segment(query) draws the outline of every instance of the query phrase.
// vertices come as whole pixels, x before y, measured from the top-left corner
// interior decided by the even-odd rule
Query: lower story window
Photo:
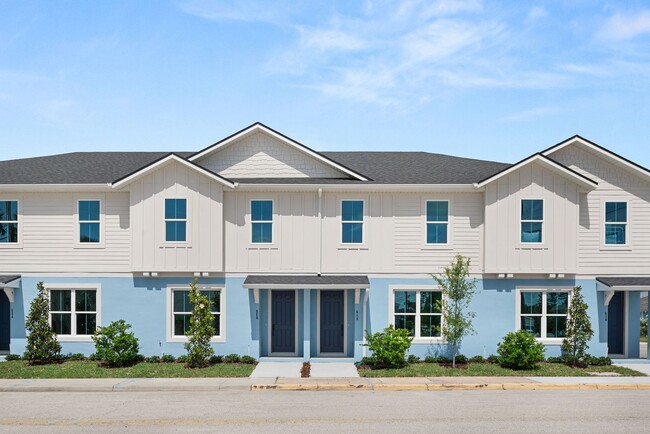
[[[89,336],[94,334],[98,324],[97,293],[97,289],[50,289],[50,322],[54,331],[57,335],[68,336]]]
[[[566,335],[566,326],[568,314],[569,298],[570,291],[559,291],[528,290],[520,292],[519,328],[525,330],[539,338],[543,339],[564,338]]]
[[[393,303],[393,320],[395,328],[408,330],[415,338],[441,337],[442,316],[439,304],[442,299],[442,291],[414,290],[394,290],[393,294],[394,298]]]
[[[190,289],[172,289],[172,333],[173,337],[185,337],[190,327],[190,320],[193,308],[192,304],[189,297]],[[211,311],[214,316],[213,326],[215,330],[215,336],[221,336],[221,319],[222,315],[221,306],[221,290],[201,289],[201,294],[205,295],[209,300]]]

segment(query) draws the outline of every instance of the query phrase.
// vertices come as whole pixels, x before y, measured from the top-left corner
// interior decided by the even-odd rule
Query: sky
[[[650,1],[557,0],[551,1],[412,0],[408,1],[256,1],[173,0],[169,1],[0,1],[0,156],[3,160],[78,151],[146,150],[180,151],[201,149],[257,121],[265,124],[316,150],[418,150],[512,163],[578,134],[650,168]]]

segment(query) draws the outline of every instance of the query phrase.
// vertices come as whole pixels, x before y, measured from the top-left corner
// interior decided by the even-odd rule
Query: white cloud
[[[501,119],[506,122],[522,122],[534,120],[539,118],[557,114],[559,108],[547,106],[549,107],[537,107],[530,109],[514,113],[505,117],[506,118]]]
[[[545,8],[544,8],[540,6],[533,6],[529,11],[527,17],[527,21],[532,22],[539,20],[547,16],[547,12],[546,12]]]
[[[635,13],[616,13],[608,19],[598,32],[598,36],[603,39],[612,40],[626,40],[631,39],[646,33],[650,33],[650,10],[645,10]]]
[[[302,26],[298,26],[297,29],[300,34],[301,44],[306,48],[322,50],[330,50],[353,51],[362,49],[368,45],[366,41],[359,37],[341,30],[335,29],[315,29]]]
[[[209,20],[218,21],[234,21],[257,22],[264,22],[274,24],[278,24],[285,21],[291,10],[291,3],[284,1],[274,1],[271,8],[268,3],[255,0],[222,1],[200,0],[183,0],[178,3],[178,7],[185,13]]]

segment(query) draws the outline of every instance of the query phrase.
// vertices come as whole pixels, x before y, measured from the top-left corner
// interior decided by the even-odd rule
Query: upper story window
[[[97,289],[50,289],[49,293],[50,297],[50,322],[54,331],[57,335],[70,336],[81,336],[88,337],[94,334],[98,324],[97,293]]]
[[[187,241],[187,199],[165,199],[165,240],[168,242],[183,242]]]
[[[442,314],[439,305],[442,299],[442,291],[418,290],[405,290],[397,289],[393,291],[393,318],[395,329],[405,329],[409,331],[413,337],[420,338],[441,337]]]
[[[543,239],[542,237],[543,223],[543,200],[539,199],[525,199],[521,201],[521,243],[541,243]]]
[[[18,201],[0,201],[0,243],[18,243]]]
[[[519,328],[525,330],[537,337],[543,339],[564,338],[566,335],[566,326],[568,314],[570,291],[525,290],[527,291],[520,291],[519,320]]]
[[[364,202],[361,200],[343,200],[341,204],[342,237],[342,243],[361,244],[363,243],[363,231],[364,209]]]
[[[252,232],[251,243],[265,243],[269,244],[273,242],[273,200],[251,200],[251,214]]]
[[[185,337],[190,325],[190,320],[193,308],[189,298],[190,290],[186,288],[172,288],[172,309],[171,313],[172,317],[172,338]],[[201,294],[208,297],[211,311],[214,317],[213,326],[215,330],[215,337],[220,337],[222,333],[222,291],[219,289],[200,289]]]
[[[80,200],[78,203],[79,238],[79,243],[100,243],[100,200]]]
[[[447,244],[448,242],[449,205],[449,201],[426,201],[426,244]]]
[[[605,202],[605,244],[612,245],[626,245],[627,213],[627,202]]]

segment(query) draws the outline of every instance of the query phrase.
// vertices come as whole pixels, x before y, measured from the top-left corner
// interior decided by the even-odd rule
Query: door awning
[[[332,289],[336,288],[345,289],[354,289],[369,288],[370,284],[367,276],[363,275],[330,275],[326,276],[322,275],[250,275],[246,277],[243,286],[244,288],[267,289]]]
[[[612,290],[619,291],[646,291],[650,290],[650,276],[644,277],[597,277],[596,279],[601,285],[597,285],[600,291],[608,291]],[[603,285],[607,287],[602,288]]]
[[[9,302],[14,302],[14,290],[20,287],[20,281],[21,275],[0,275],[0,290],[3,290],[8,298]]]

